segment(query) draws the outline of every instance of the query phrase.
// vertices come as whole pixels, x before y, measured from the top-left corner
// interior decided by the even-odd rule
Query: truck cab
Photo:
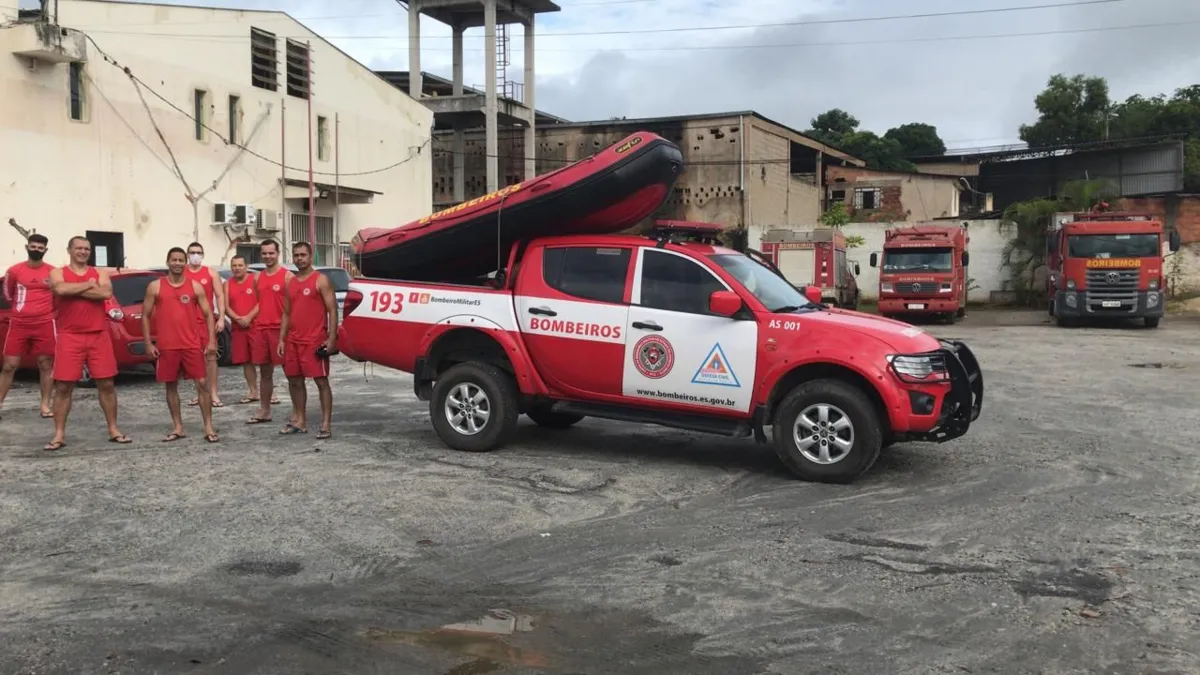
[[[937,317],[948,323],[966,315],[968,289],[969,239],[966,227],[921,225],[910,227],[887,229],[881,260],[877,253],[871,253],[869,266],[879,268],[878,312],[886,317],[920,315]]]
[[[1060,327],[1084,318],[1141,319],[1149,329],[1158,326],[1165,312],[1163,256],[1162,248],[1164,229],[1162,222],[1143,214],[1096,211],[1057,215],[1048,233],[1046,263],[1050,271],[1047,281],[1049,312]],[[1171,230],[1168,236],[1168,248],[1173,253],[1179,250],[1181,241],[1177,231]]]
[[[452,448],[480,452],[500,447],[512,434],[520,413],[544,427],[567,428],[588,416],[767,440],[764,428],[771,428],[776,454],[795,475],[811,480],[846,483],[869,469],[885,445],[904,440],[944,442],[964,435],[982,408],[983,378],[977,361],[965,343],[941,340],[907,324],[815,304],[773,269],[717,242],[720,226],[657,227],[650,235],[586,235],[537,238],[515,244],[503,269],[477,286],[356,278],[350,285],[337,344],[345,355],[412,373],[416,397],[429,402],[432,423],[440,438]]]

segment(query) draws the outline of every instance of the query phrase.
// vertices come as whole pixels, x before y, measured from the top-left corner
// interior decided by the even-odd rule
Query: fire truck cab
[[[885,233],[882,262],[876,252],[870,255],[870,266],[879,268],[879,285],[878,308],[880,315],[887,317],[910,315],[936,316],[949,323],[966,314],[969,255],[968,251],[969,237],[965,226],[918,225],[910,227],[889,229]]]
[[[852,310],[858,308],[859,290],[856,278],[861,271],[857,263],[849,263],[846,258],[846,240],[843,231],[833,228],[817,228],[809,231],[799,231],[787,229],[772,229],[764,233],[761,246],[763,256],[772,263],[791,284],[800,288],[814,286],[820,289],[823,303]]]
[[[1055,217],[1047,236],[1047,252],[1049,313],[1060,327],[1084,318],[1141,318],[1148,328],[1158,327],[1164,313],[1163,224],[1145,214],[1096,211],[1086,213],[1061,214]],[[1179,232],[1172,230],[1168,236],[1168,248],[1172,253],[1180,249]]]

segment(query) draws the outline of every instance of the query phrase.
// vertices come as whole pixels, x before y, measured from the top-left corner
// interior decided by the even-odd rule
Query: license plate
[[[924,304],[907,304],[907,308],[911,310],[924,310],[927,306]]]
[[[1118,301],[1113,301],[1102,301],[1101,306],[1104,308],[1117,308],[1121,306],[1121,303]]]

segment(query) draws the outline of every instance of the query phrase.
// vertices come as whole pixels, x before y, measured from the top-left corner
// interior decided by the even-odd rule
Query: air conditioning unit
[[[255,230],[259,232],[272,233],[279,231],[279,212],[267,209],[257,209],[255,213],[254,220]]]
[[[240,205],[238,209],[240,221],[251,227],[255,227],[258,222],[258,218],[259,210],[255,209],[253,205],[246,204],[248,205]]]
[[[234,205],[234,222],[237,224],[247,225],[250,217],[250,215],[254,210],[252,206],[242,205]]]
[[[237,224],[236,204],[219,202],[214,204],[213,225],[216,226]]]

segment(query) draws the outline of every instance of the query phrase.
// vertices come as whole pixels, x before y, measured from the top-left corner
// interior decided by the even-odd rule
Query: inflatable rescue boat
[[[358,274],[367,277],[420,281],[458,281],[466,283],[500,269],[514,241],[528,238],[574,234],[606,234],[626,230],[654,213],[666,199],[682,171],[682,153],[676,145],[653,133],[639,131],[595,155],[534,178],[470,200],[397,228],[369,228],[358,231],[350,244]]]

